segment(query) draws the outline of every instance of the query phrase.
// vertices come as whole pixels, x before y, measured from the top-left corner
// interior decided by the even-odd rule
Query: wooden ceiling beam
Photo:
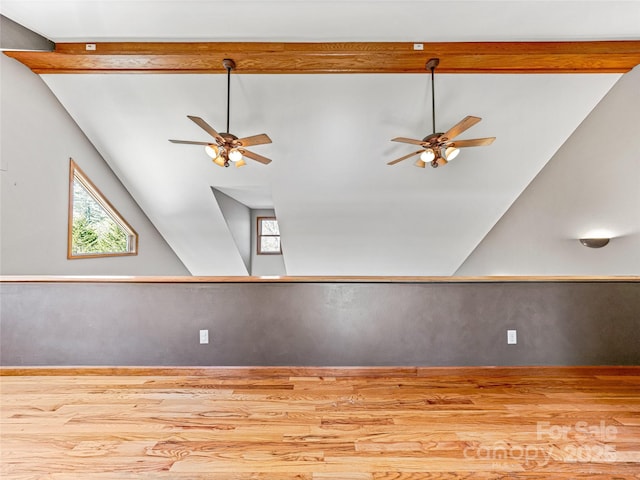
[[[423,50],[414,50],[414,43],[361,42],[357,43],[251,43],[239,42],[221,43],[199,42],[121,42],[95,43],[95,50],[87,50],[86,43],[59,43],[53,52],[6,51],[5,54],[18,60],[38,74],[127,73],[225,73],[222,63],[223,58],[231,58],[237,63],[236,73],[259,74],[385,73],[423,73],[427,59],[440,57],[439,73],[625,73],[640,63],[640,41],[597,41],[593,42],[503,42],[423,43]]]

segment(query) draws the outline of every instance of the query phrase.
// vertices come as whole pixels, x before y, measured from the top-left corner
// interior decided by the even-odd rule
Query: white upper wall
[[[619,39],[636,39],[640,22],[640,1],[591,0],[586,1],[566,0],[457,0],[232,0],[2,0],[0,7],[4,15],[55,41],[112,41],[135,40],[183,41],[196,40],[221,41],[380,41],[525,41]]]
[[[292,275],[452,275],[620,76],[615,74],[573,75],[436,75],[437,130],[445,130],[466,115],[478,115],[484,120],[460,138],[497,136],[494,145],[466,150],[453,162],[438,170],[414,168],[409,160],[391,168],[385,163],[411,151],[410,146],[388,141],[398,135],[420,138],[431,131],[428,74],[412,75],[245,75],[236,71],[232,77],[231,131],[241,136],[267,132],[274,144],[258,146],[255,151],[275,160],[267,166],[252,162],[240,170],[215,167],[199,147],[169,144],[167,138],[203,140],[208,136],[184,116],[200,115],[220,131],[225,119],[226,83],[225,75],[48,75],[45,81],[192,274],[245,275],[246,268],[210,189],[212,184],[223,191],[271,192],[283,234],[287,272]],[[427,41],[609,40],[640,38],[640,1],[503,1],[277,0],[273,1],[171,0],[3,0],[2,13],[56,41],[150,40],[269,41]],[[635,204],[619,204],[623,218],[634,217]],[[444,12],[444,21],[433,21],[434,12]],[[242,22],[220,22],[219,18],[241,18]]]
[[[640,65],[622,77],[549,162],[458,270],[457,275],[640,275],[640,123],[637,116],[640,111]],[[577,239],[604,235],[614,237],[609,245],[600,249],[590,249],[581,245]],[[537,148],[534,142],[528,148]]]
[[[0,154],[2,159],[0,221],[0,272],[4,275],[188,275],[188,271],[141,210],[73,120],[40,78],[15,60],[0,54],[1,96]],[[74,160],[139,235],[139,253],[135,256],[67,260],[67,235],[69,168],[69,158]]]

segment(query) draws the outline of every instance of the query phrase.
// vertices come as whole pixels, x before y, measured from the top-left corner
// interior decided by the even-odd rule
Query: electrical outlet
[[[414,43],[413,46],[413,50],[418,51],[423,51],[424,49],[424,45],[421,43]]]
[[[513,344],[517,344],[517,331],[515,330],[507,330],[507,344],[511,345]]]
[[[96,49],[96,44],[87,43],[86,45],[85,43],[85,50],[88,51],[95,51]]]
[[[208,329],[203,329],[199,331],[199,343],[202,344],[208,344],[209,342],[209,334]]]

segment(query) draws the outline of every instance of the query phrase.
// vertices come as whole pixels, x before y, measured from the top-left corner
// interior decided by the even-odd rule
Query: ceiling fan
[[[272,142],[270,138],[265,133],[243,138],[239,138],[229,132],[230,92],[230,76],[231,70],[235,68],[235,62],[230,59],[223,59],[223,65],[227,71],[227,131],[223,133],[219,133],[200,117],[188,115],[187,117],[199,126],[213,137],[215,141],[206,142],[178,140],[170,139],[170,143],[200,145],[205,146],[205,151],[213,160],[213,162],[222,167],[229,167],[232,162],[238,167],[244,166],[247,163],[242,159],[245,157],[264,164],[269,164],[272,160],[248,150],[245,147],[267,144]]]
[[[426,63],[426,68],[431,70],[432,104],[432,117],[433,133],[424,137],[421,141],[403,137],[395,137],[392,141],[412,144],[421,146],[421,149],[392,161],[386,164],[393,165],[416,155],[421,155],[414,165],[424,169],[428,162],[434,168],[444,165],[454,158],[459,154],[459,148],[490,145],[496,139],[493,137],[464,140],[452,140],[456,137],[474,125],[481,121],[480,117],[468,116],[445,132],[436,133],[435,126],[435,106],[434,83],[434,72],[439,63],[439,58],[432,58]]]

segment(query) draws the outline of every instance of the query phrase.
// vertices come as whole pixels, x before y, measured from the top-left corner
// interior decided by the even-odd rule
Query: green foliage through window
[[[124,255],[135,254],[135,233],[117,213],[100,193],[72,161],[70,179],[72,183],[71,188],[71,212],[72,216],[70,238],[69,258],[78,258],[105,255]]]

